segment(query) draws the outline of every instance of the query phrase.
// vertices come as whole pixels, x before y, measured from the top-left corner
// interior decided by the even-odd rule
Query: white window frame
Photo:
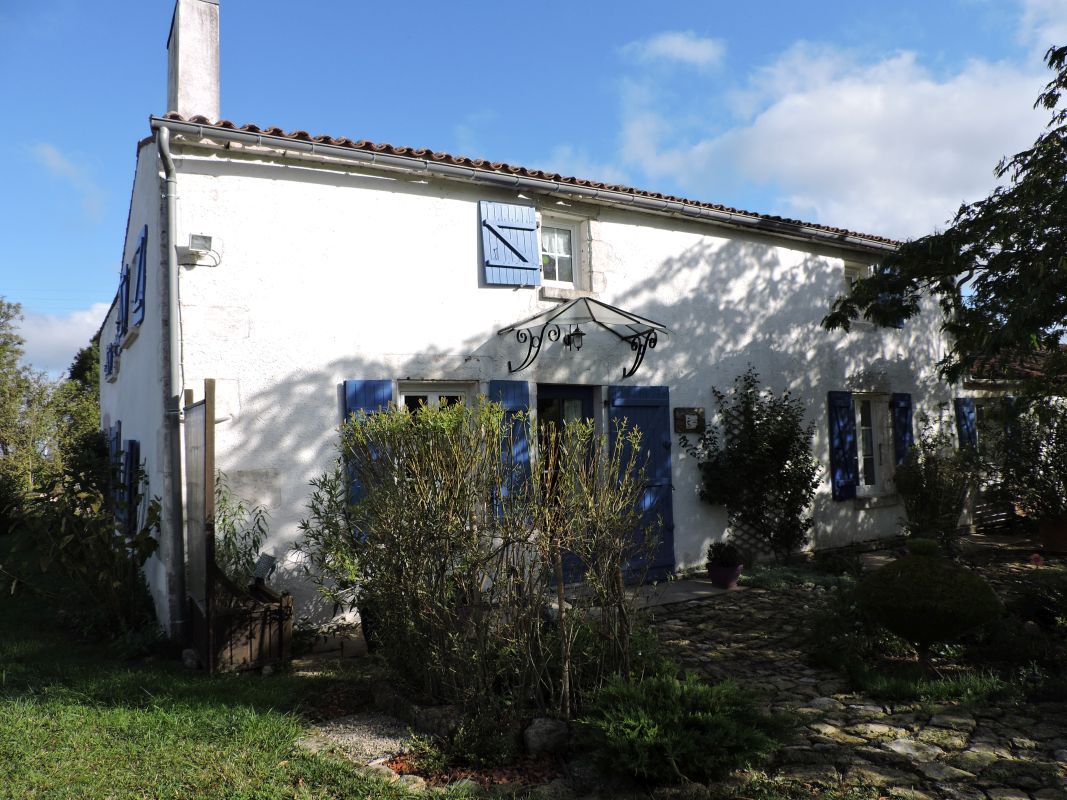
[[[452,395],[459,396],[464,404],[470,405],[477,392],[478,386],[476,382],[413,381],[398,381],[397,390],[398,406],[406,407],[406,400],[409,395],[426,396],[428,406],[432,397],[436,395],[439,403],[442,395]]]
[[[893,480],[895,470],[894,441],[890,408],[890,395],[882,393],[853,393],[855,412],[857,455],[857,474],[856,494],[857,498],[864,498],[885,496],[895,491]],[[863,403],[870,403],[871,419],[871,453],[874,469],[874,481],[870,484],[865,483],[864,463],[865,459],[863,413]]]
[[[850,293],[856,281],[863,278],[867,278],[872,276],[874,271],[874,265],[860,262],[845,262],[844,267],[844,285],[845,291]]]
[[[539,212],[537,216],[538,234],[538,253],[541,260],[541,282],[543,286],[571,289],[580,289],[582,285],[584,243],[582,237],[584,223],[579,219],[548,213]],[[572,281],[553,280],[546,278],[544,271],[542,239],[542,230],[546,227],[567,230],[571,237],[571,247]]]

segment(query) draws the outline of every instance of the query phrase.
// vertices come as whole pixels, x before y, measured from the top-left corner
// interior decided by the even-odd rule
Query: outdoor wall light
[[[564,344],[569,350],[572,346],[574,350],[579,351],[581,350],[583,339],[586,334],[576,325],[572,331],[564,336]]]

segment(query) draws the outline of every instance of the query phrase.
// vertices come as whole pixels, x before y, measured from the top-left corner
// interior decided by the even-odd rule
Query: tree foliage
[[[1062,93],[1067,87],[1067,45],[1048,49],[1044,60],[1055,75],[1040,94],[1034,106],[1054,111],[1045,132],[1027,149],[1001,161],[994,170],[995,177],[1008,180],[984,199],[962,206],[947,229],[902,244],[871,276],[857,281],[849,295],[837,297],[823,323],[826,328],[848,330],[852,321],[861,317],[880,325],[893,325],[918,314],[923,296],[936,298],[942,313],[942,329],[952,340],[952,348],[939,365],[945,378],[954,381],[976,367],[1008,369],[1035,354],[1041,356],[1041,378],[1060,381],[1067,376],[1067,355],[1059,348],[1067,323],[1067,109],[1059,107]]]

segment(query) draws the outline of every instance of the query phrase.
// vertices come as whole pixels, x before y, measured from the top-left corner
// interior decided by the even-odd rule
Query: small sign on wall
[[[674,410],[674,431],[677,433],[703,433],[705,429],[705,409],[702,407],[676,407]]]

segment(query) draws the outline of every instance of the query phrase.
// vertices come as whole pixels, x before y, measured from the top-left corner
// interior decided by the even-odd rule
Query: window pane
[[[862,479],[863,485],[872,486],[876,484],[875,471],[875,461],[873,457],[865,458],[863,460],[863,474]]]
[[[557,270],[554,257],[546,254],[542,256],[543,268],[543,275],[546,280],[557,280]]]
[[[446,394],[444,395],[440,395],[438,399],[441,406],[448,406],[461,403],[463,399],[462,395],[452,394]]]
[[[873,409],[871,400],[861,400],[858,407],[859,415],[859,457],[861,468],[860,482],[863,486],[873,486],[877,483],[875,457],[875,432],[873,424]]]
[[[569,422],[582,419],[583,415],[582,402],[581,398],[568,398],[564,400],[563,417],[564,422]]]
[[[571,231],[566,229],[556,229],[556,252],[562,255],[572,255],[571,244]]]
[[[565,282],[573,282],[572,258],[568,256],[560,256],[557,260],[557,280]]]
[[[408,410],[413,412],[418,410],[420,406],[427,404],[428,396],[425,394],[405,394],[404,399],[404,405]]]

